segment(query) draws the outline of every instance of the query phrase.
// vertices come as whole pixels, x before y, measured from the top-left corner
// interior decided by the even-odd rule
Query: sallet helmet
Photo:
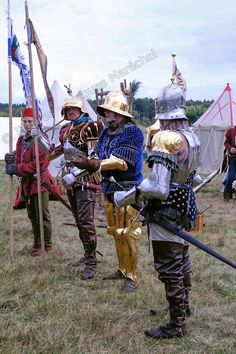
[[[185,93],[181,88],[180,86],[175,83],[172,83],[172,84],[164,87],[159,94],[157,98],[157,119],[161,120],[188,119],[186,116],[185,111]]]

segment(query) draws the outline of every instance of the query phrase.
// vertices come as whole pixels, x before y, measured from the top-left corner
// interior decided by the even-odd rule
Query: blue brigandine
[[[97,144],[94,150],[98,155],[100,159],[105,159],[109,158],[111,154],[123,159],[129,163],[133,166],[138,163],[139,160],[142,159],[142,153],[144,138],[142,132],[139,128],[132,124],[126,124],[120,132],[119,134],[110,135],[107,128],[102,132],[100,136]]]
[[[142,156],[143,144],[144,140],[142,131],[136,126],[135,125],[131,125],[126,128],[119,137],[117,141],[117,147],[113,150],[112,154],[122,159],[123,159],[129,163],[133,166],[138,163],[138,162]]]

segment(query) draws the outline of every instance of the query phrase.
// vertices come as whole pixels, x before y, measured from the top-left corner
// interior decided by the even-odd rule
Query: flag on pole
[[[174,78],[178,86],[180,86],[183,91],[187,91],[187,87],[185,79],[182,76],[182,74],[178,68],[175,59],[176,54],[172,54],[173,61],[172,68],[172,75]]]
[[[19,69],[23,87],[24,94],[26,101],[26,106],[28,107],[32,107],[32,94],[31,81],[30,72],[25,60],[25,58],[21,50],[19,42],[16,36],[13,31],[12,19],[9,19],[8,26],[8,59],[12,60],[12,61]],[[36,110],[38,111],[39,119],[38,125],[42,128],[42,114],[40,101],[36,98]]]
[[[26,105],[31,107],[32,106],[31,97],[31,81],[29,69],[25,61],[25,58],[22,52],[21,53],[20,45],[16,36],[13,32],[12,20],[10,19],[8,27],[8,58],[11,59],[14,64],[19,68],[20,72],[21,79],[22,81],[24,94],[26,101]]]
[[[42,76],[45,89],[49,107],[53,118],[54,123],[55,125],[55,118],[54,103],[54,99],[48,84],[47,81],[47,56],[46,56],[39,40],[39,38],[37,34],[33,25],[32,21],[29,19],[30,37],[30,43],[35,45],[40,65],[41,69]]]

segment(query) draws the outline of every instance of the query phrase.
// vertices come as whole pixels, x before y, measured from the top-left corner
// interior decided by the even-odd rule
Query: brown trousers
[[[95,206],[96,192],[92,190],[86,189],[85,190],[79,189],[76,189],[67,191],[68,197],[76,223],[77,227],[79,231],[79,236],[82,242],[84,247],[85,253],[90,253],[96,251],[97,239],[96,230],[94,222],[94,210]]]

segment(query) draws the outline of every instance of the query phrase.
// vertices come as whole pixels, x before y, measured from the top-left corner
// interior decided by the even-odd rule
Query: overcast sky
[[[118,88],[120,82],[125,78],[129,81],[135,79],[143,83],[137,97],[156,97],[161,88],[170,82],[172,63],[171,53],[175,52],[177,64],[187,82],[187,99],[216,99],[225,87],[228,81],[236,91],[236,0],[199,0],[194,2],[185,0],[53,0],[28,0],[29,14],[48,59],[48,79],[49,87],[55,79],[62,85],[70,83],[75,94],[81,88],[89,98],[96,98],[90,94],[96,84],[102,83],[105,90]],[[6,18],[7,0],[1,0],[0,14],[0,102],[8,102],[7,26]],[[25,28],[25,0],[11,0],[11,16],[13,20],[14,31],[17,36],[28,64],[28,52],[24,43],[28,37]],[[18,69],[15,65],[12,70],[13,74],[13,102],[24,102],[24,97]],[[36,94],[40,99],[45,96],[35,48],[32,47],[33,54],[35,86]],[[126,73],[122,69],[126,67]]]

